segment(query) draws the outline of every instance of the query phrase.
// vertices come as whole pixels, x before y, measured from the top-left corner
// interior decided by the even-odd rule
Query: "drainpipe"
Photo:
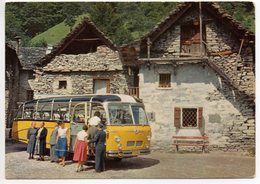
[[[150,48],[151,44],[150,37],[148,37],[147,40],[147,57],[149,61],[150,59]]]
[[[203,49],[202,40],[203,39],[202,34],[202,11],[201,2],[199,2],[199,15],[200,29],[200,55],[202,58],[202,53]]]

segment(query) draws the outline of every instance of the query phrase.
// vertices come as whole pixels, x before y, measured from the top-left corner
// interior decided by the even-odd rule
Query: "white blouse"
[[[88,133],[84,130],[82,130],[78,132],[77,137],[78,140],[84,141],[87,136],[88,138]]]
[[[58,136],[62,138],[66,138],[67,136],[67,132],[68,128],[64,127],[66,128],[61,129],[63,128],[59,128],[58,131]]]

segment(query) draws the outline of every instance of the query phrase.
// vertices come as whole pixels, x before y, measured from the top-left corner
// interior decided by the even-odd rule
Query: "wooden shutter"
[[[201,107],[199,108],[198,109],[198,128],[202,128],[203,118],[203,108]]]
[[[174,110],[174,125],[176,128],[180,128],[181,122],[181,109],[177,107],[175,107]]]
[[[106,80],[106,93],[110,93],[110,80],[108,80],[110,79]]]

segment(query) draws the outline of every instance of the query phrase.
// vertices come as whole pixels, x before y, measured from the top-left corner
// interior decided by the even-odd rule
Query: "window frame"
[[[203,118],[203,106],[186,106],[182,107],[178,106],[174,106],[173,110],[174,112],[173,120],[174,126],[177,129],[199,129],[203,128],[203,125],[205,125],[205,122]],[[195,127],[184,127],[183,124],[183,109],[185,109],[186,108],[193,109],[197,109],[197,126]]]
[[[58,87],[59,90],[66,90],[68,85],[67,80],[59,80]],[[61,84],[63,83],[64,83],[64,84]],[[64,85],[65,84],[65,88]],[[63,86],[63,87],[62,88],[62,86]]]
[[[171,89],[172,88],[171,83],[172,82],[171,77],[172,77],[171,73],[159,73],[158,80],[158,88],[161,89]],[[167,82],[169,82],[169,86],[164,87],[163,85],[162,87],[160,81],[161,83],[161,76],[163,75],[169,75],[168,79],[169,77],[169,81]]]
[[[92,91],[93,89],[93,94],[97,94],[95,93],[95,89],[96,81],[105,81],[106,83],[106,94],[110,94],[111,90],[111,84],[110,86],[111,79],[110,78],[102,77],[93,77],[93,84]]]
[[[27,89],[26,92],[26,101],[34,100],[33,99],[34,95],[34,91],[29,89]]]
[[[180,128],[183,129],[198,129],[199,127],[199,108],[197,107],[181,107],[181,117]],[[196,109],[196,128],[195,126],[193,127],[187,127],[183,126],[183,109]]]

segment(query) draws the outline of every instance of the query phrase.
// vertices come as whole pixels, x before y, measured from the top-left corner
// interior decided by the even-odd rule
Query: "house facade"
[[[116,47],[111,40],[106,37],[88,18],[86,18],[70,33],[47,55],[39,61],[36,69],[35,70],[36,73],[33,88],[35,98],[42,97],[48,95],[76,95],[98,93],[96,94],[116,93],[123,94],[128,93],[128,88],[133,82],[133,76],[128,73],[124,68],[121,61],[121,57]]]
[[[138,41],[122,46],[121,50],[123,57],[124,63],[128,66],[133,68],[138,66],[139,70],[139,95],[145,105],[151,123],[152,131],[152,141],[153,149],[171,150],[175,151],[172,136],[201,136],[205,135],[209,137],[209,150],[238,151],[248,151],[255,148],[255,104],[254,100],[255,92],[255,80],[254,35],[245,29],[222,10],[217,4],[204,2],[200,4],[199,2],[190,2],[181,4],[164,20],[156,26],[153,30]]]
[[[18,109],[20,103],[25,101],[32,100],[34,95],[33,94],[34,73],[35,65],[40,59],[46,55],[46,48],[32,47],[20,47],[21,40],[17,36],[18,40],[16,41],[11,41],[6,44],[6,53],[5,86],[6,120],[6,127],[10,128],[12,126],[12,122],[15,116]]]
[[[17,102],[19,101],[18,94],[19,89],[20,85],[20,81],[16,79],[19,79],[20,71],[22,67],[16,53],[16,48],[14,47],[10,44],[6,44],[5,49],[5,55],[6,59],[5,68],[5,107],[6,127],[9,128],[11,127],[13,118],[14,118],[16,110],[17,110]]]

